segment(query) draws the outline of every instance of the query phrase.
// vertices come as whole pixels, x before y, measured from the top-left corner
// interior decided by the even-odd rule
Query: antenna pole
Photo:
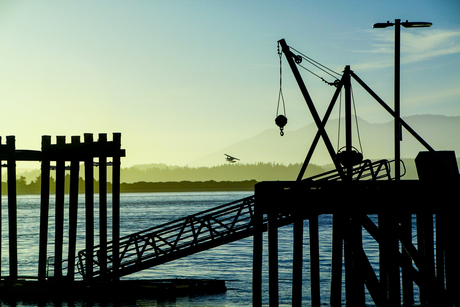
[[[400,19],[396,19],[395,22],[395,83],[394,104],[395,114],[394,131],[395,135],[394,139],[395,159],[395,180],[398,181],[400,180],[400,143],[402,139],[401,133],[400,116]]]

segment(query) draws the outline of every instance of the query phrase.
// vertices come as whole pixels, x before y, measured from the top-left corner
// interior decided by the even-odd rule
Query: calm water
[[[155,279],[166,278],[200,278],[225,280],[228,290],[225,294],[178,298],[174,301],[138,300],[135,305],[140,306],[252,306],[252,238],[247,238],[217,248],[131,275],[124,279],[149,278]],[[185,216],[252,195],[247,192],[198,192],[193,193],[155,193],[121,194],[121,232],[122,236],[158,225]],[[20,276],[37,276],[39,231],[39,196],[18,196],[18,256]],[[289,306],[291,302],[292,250],[292,226],[287,226],[279,229],[279,270],[280,304]],[[319,218],[321,282],[322,303],[328,306],[331,250],[331,216],[325,215]],[[7,200],[4,196],[2,215],[2,254],[1,263],[2,275],[8,275]],[[304,276],[303,289],[305,306],[308,306],[310,289],[309,284],[308,219],[304,223]],[[365,231],[363,239],[366,252],[373,266],[377,269],[377,244]],[[84,195],[81,195],[80,205],[77,250],[84,249]],[[51,200],[48,256],[54,256],[54,206]],[[264,303],[268,304],[268,285],[266,232],[264,238],[264,292],[263,297]],[[96,198],[95,218],[98,219]],[[98,234],[98,226],[96,221],[95,233]],[[64,259],[68,252],[64,247]],[[76,305],[86,306],[86,303],[77,303]],[[63,229],[67,229],[67,221]],[[50,301],[49,306],[55,306]],[[369,306],[371,301],[368,295]],[[96,237],[95,242],[100,242]]]

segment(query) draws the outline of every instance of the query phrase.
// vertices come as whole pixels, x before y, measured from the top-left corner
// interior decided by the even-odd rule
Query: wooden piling
[[[85,229],[86,261],[85,267],[86,269],[86,277],[92,280],[93,272],[93,262],[94,240],[94,182],[93,157],[91,154],[90,150],[87,149],[86,156],[84,163],[85,171],[85,221],[86,225]],[[88,133],[84,134],[84,143],[87,148],[88,149],[93,145],[93,135]]]
[[[72,281],[74,280],[75,264],[76,250],[77,232],[78,210],[79,179],[79,170],[80,162],[78,156],[79,156],[80,142],[80,136],[72,136],[71,141],[71,150],[73,154],[70,161],[70,176],[69,199],[69,236],[68,259],[68,267],[67,278]]]
[[[399,261],[399,243],[397,233],[398,223],[394,217],[387,214],[379,214],[379,227],[384,235],[379,245],[379,254],[380,260],[379,264],[380,272],[380,282],[384,297],[386,297],[392,306],[401,306],[401,293]]]
[[[388,265],[387,267],[388,259],[388,243],[383,236],[379,242],[379,280],[381,288],[381,295],[387,299],[388,299],[387,291],[388,285]],[[387,230],[387,225],[386,216],[383,214],[378,214],[378,226],[382,233],[385,233]]]
[[[18,273],[18,264],[17,241],[17,210],[16,187],[16,170],[15,147],[15,136],[7,136],[7,145],[8,157],[7,164],[8,196],[8,208],[9,250],[9,262],[10,278],[17,279]]]
[[[402,261],[401,270],[402,283],[403,301],[404,305],[411,306],[414,302],[414,292],[412,276],[410,269],[412,265],[412,260],[408,252],[402,247],[401,254],[401,263]],[[406,240],[410,242],[412,239],[412,218],[411,214],[402,214],[400,219],[401,229],[401,235]]]
[[[319,228],[317,215],[314,215],[309,218],[309,233],[310,255],[310,262],[311,294],[312,306],[321,306],[320,293],[320,284],[319,251],[319,235],[318,228]]]
[[[62,258],[63,248],[64,217],[65,181],[65,161],[63,155],[65,144],[65,136],[58,136],[56,146],[56,170],[55,175],[56,181],[55,193],[56,197],[55,202],[55,242],[54,265],[54,278],[58,280],[62,278],[62,264],[63,256]]]
[[[449,240],[445,245],[444,268],[445,288],[449,298],[456,306],[460,306],[460,295],[458,295],[458,290],[460,287],[460,282],[458,277],[460,274],[460,267],[458,263],[458,249],[457,244],[452,244],[453,240]],[[457,214],[450,214],[446,213],[443,218],[445,230],[445,233],[449,233],[446,238],[457,238],[460,236],[460,232],[457,223]]]
[[[271,210],[268,214],[268,257],[269,279],[269,303],[271,307],[277,307],[279,304],[279,287],[278,280],[279,276],[278,269],[278,235],[277,214],[276,210]]]
[[[399,243],[397,235],[398,222],[392,217],[388,217],[388,233],[386,237],[388,241],[388,265],[388,300],[391,306],[401,306],[401,277],[399,267]]]
[[[48,232],[49,207],[50,177],[50,156],[51,136],[42,136],[42,153],[41,174],[40,217],[39,251],[38,277],[39,281],[45,281],[47,277],[47,254]]]
[[[343,241],[342,229],[343,220],[340,215],[333,215],[332,236],[332,248],[331,271],[331,282],[330,299],[330,303],[332,307],[341,306],[342,290],[342,275]]]
[[[354,218],[356,217],[349,215],[346,219],[344,226],[347,228],[342,231],[346,231],[348,235],[344,245],[345,265],[345,277],[346,299],[346,306],[365,306],[365,297],[363,273],[359,262],[360,260],[359,253],[362,248],[362,231],[361,224]]]
[[[436,214],[435,217],[436,239],[436,276],[440,287],[443,288],[445,287],[444,273],[445,273],[444,267],[445,261],[444,263],[445,252],[446,238],[449,234],[445,231],[446,229],[444,225],[447,222],[442,214]]]
[[[101,279],[106,279],[107,271],[107,204],[107,158],[105,150],[99,157],[99,237],[100,253],[99,257],[101,274]],[[101,148],[106,148],[107,140],[107,134],[100,133],[98,142]]]
[[[259,204],[257,200],[259,192],[258,188],[256,186],[255,193],[256,201],[254,205],[254,225],[253,248],[253,274],[252,287],[253,295],[253,307],[262,307],[262,279],[263,257],[263,216],[262,209]]]
[[[303,260],[303,219],[300,214],[294,219],[293,228],[293,256],[292,289],[292,306],[302,306],[302,282]]]
[[[433,215],[428,213],[418,213],[417,216],[417,242],[419,253],[421,257],[421,266],[419,270],[423,280],[428,280],[431,276],[435,276],[434,271],[434,253],[433,230]],[[425,304],[435,301],[432,297],[432,292],[431,286],[425,285],[420,288],[420,303]]]
[[[118,271],[120,264],[119,250],[120,234],[120,181],[121,151],[121,133],[113,133],[113,158],[112,181],[112,254],[113,272],[114,280],[119,280]]]

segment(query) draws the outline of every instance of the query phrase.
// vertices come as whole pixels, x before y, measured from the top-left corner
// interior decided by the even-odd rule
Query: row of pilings
[[[279,217],[290,217],[293,224],[292,293],[292,306],[301,306],[306,303],[312,306],[327,304],[334,306],[366,306],[366,294],[376,306],[392,306],[411,305],[415,302],[432,306],[451,306],[459,301],[457,293],[459,271],[456,251],[459,241],[455,203],[458,199],[456,192],[460,182],[427,182],[415,181],[357,182],[346,184],[342,182],[305,183],[293,182],[263,182],[256,185],[255,225],[253,269],[253,306],[262,306],[263,296],[263,258],[262,219],[265,214],[268,220],[267,250],[268,258],[268,300],[270,306],[279,306],[278,241],[278,228],[282,226]],[[308,231],[309,273],[310,293],[302,293],[304,271],[303,267],[304,239],[303,222],[306,218],[309,222]],[[318,217],[322,214],[331,214],[333,219],[332,238],[327,242],[319,242]],[[371,264],[363,243],[363,231],[367,232],[378,245],[379,258],[377,267]],[[320,244],[331,244],[332,259],[321,259],[322,263],[329,262],[331,279],[321,281]],[[328,298],[320,291],[324,284],[329,284]],[[378,215],[377,224],[371,219],[370,215]],[[353,194],[353,201],[344,201]]]
[[[42,145],[41,150],[26,150],[16,149],[16,143],[15,136],[6,136],[6,144],[2,144],[0,139],[0,161],[6,161],[7,174],[8,226],[9,276],[0,276],[5,279],[16,280],[21,278],[18,273],[17,206],[16,175],[16,161],[41,161],[40,225],[39,236],[39,250],[37,276],[38,281],[45,281],[49,279],[47,274],[49,218],[50,204],[50,185],[51,169],[55,170],[55,231],[53,280],[75,281],[78,209],[78,199],[80,168],[84,167],[85,179],[85,242],[86,250],[92,255],[95,243],[94,227],[95,223],[94,214],[94,183],[95,167],[98,167],[99,185],[99,234],[101,250],[97,260],[100,264],[102,280],[108,272],[107,264],[110,256],[112,274],[111,279],[116,278],[115,272],[119,265],[118,243],[120,236],[120,158],[125,156],[125,152],[121,147],[121,133],[113,133],[113,141],[108,141],[106,133],[98,134],[98,140],[94,140],[93,134],[86,133],[82,142],[80,136],[72,136],[70,142],[66,142],[66,136],[56,136],[56,142],[52,144],[51,136],[42,136]],[[64,201],[66,191],[69,195],[68,224],[68,254],[63,256],[64,234]],[[112,247],[110,255],[107,250],[108,209],[107,204],[108,197],[111,197],[112,228]],[[112,166],[112,192],[107,194],[107,166]],[[92,275],[94,258],[88,256],[85,267],[89,279]],[[65,191],[65,171],[70,171],[70,185],[69,190]],[[63,271],[62,263],[68,261],[67,272]],[[0,247],[2,242],[0,233]]]

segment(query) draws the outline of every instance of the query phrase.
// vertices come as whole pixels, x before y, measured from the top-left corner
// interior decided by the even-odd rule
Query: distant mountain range
[[[315,123],[294,131],[285,131],[285,135],[281,137],[278,129],[268,129],[253,137],[238,142],[220,150],[206,155],[189,163],[188,167],[210,166],[224,164],[224,153],[240,158],[242,163],[269,163],[294,164],[303,162],[310,147],[317,130]],[[458,158],[460,154],[460,116],[451,117],[439,115],[414,115],[402,119],[421,137],[436,150],[454,150]],[[359,137],[359,143],[355,122],[353,124],[353,145],[361,152],[361,148],[365,159],[378,159],[382,158],[393,159],[394,155],[393,126],[393,121],[385,123],[370,123],[358,117]],[[414,159],[419,151],[426,150],[418,141],[403,128],[403,140],[401,144],[401,157]],[[335,149],[345,146],[344,125],[344,120],[340,121],[341,133],[339,138],[339,119],[328,121],[326,128],[330,140]],[[321,139],[310,163],[321,165],[331,164],[331,159]]]
[[[313,123],[300,129],[293,131],[285,131],[285,135],[281,137],[278,129],[269,129],[251,138],[243,140],[220,150],[209,154],[189,163],[187,167],[161,164],[136,165],[129,168],[122,168],[121,172],[122,182],[130,183],[142,181],[149,182],[202,181],[234,181],[255,180],[259,181],[276,180],[295,180],[318,128]],[[403,118],[418,134],[436,150],[455,150],[457,157],[458,165],[460,165],[460,116],[454,117],[435,115],[419,115]],[[364,159],[387,159],[392,160],[394,156],[393,142],[393,122],[374,124],[358,118],[359,133]],[[404,131],[401,146],[401,156],[405,161],[407,173],[404,179],[418,179],[413,159],[417,156],[418,152],[427,150],[406,131]],[[322,140],[321,139],[314,154],[307,172],[306,176],[317,174],[333,168],[332,162]],[[339,120],[331,120],[326,127],[330,139],[334,148],[345,146],[344,128],[342,119],[340,142],[338,142],[338,134]],[[18,178],[24,176],[28,184],[40,175],[39,169],[18,171]],[[224,157],[226,153],[241,159],[238,163],[233,164],[226,162]],[[361,152],[361,148],[355,128],[353,136],[355,147]]]

